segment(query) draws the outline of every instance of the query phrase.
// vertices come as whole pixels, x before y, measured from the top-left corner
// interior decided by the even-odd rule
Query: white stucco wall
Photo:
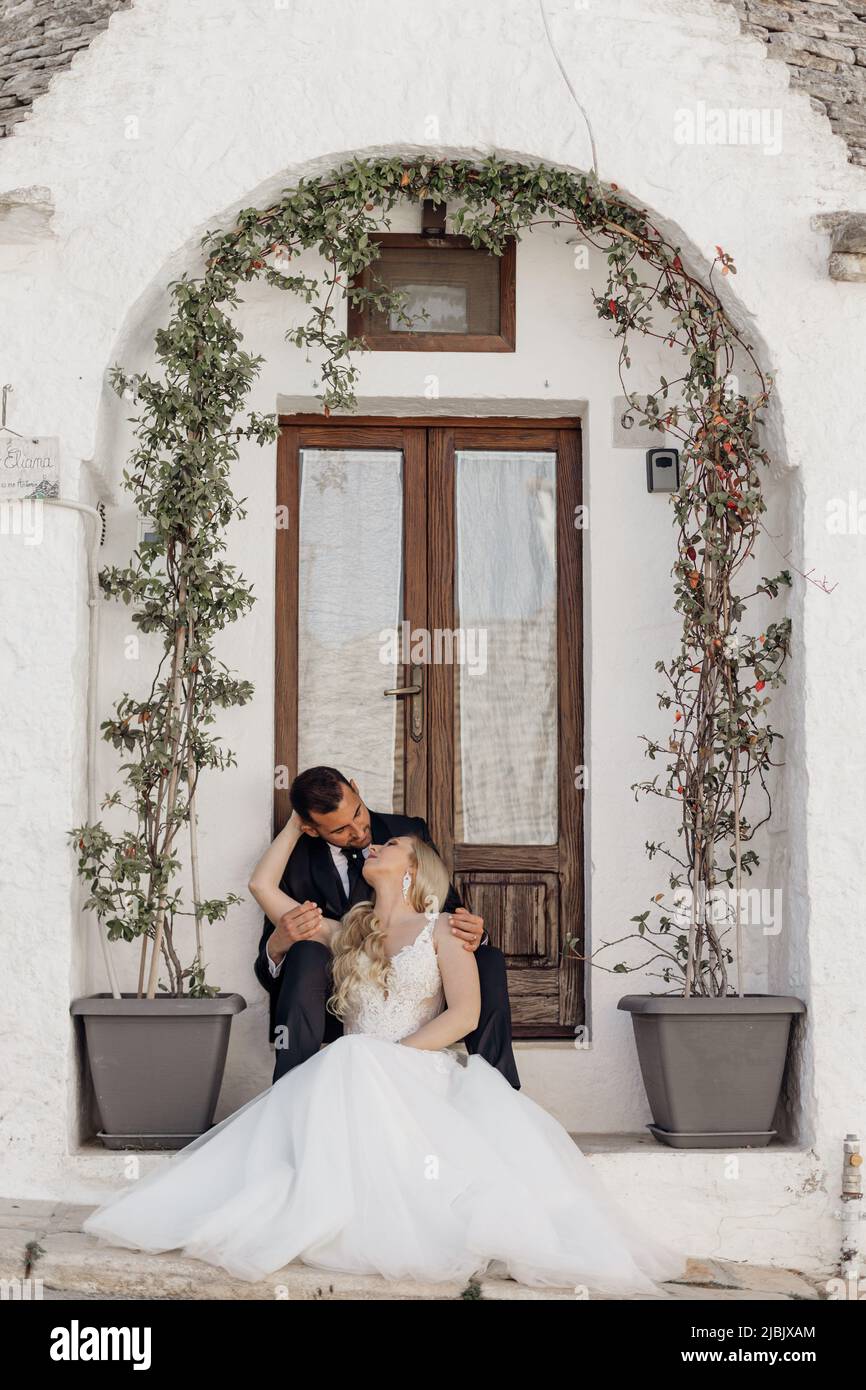
[[[774,711],[789,757],[772,834],[763,842],[772,885],[785,889],[783,933],[751,942],[752,988],[801,994],[810,1007],[796,1082],[800,1131],[790,1155],[748,1155],[748,1183],[723,1182],[723,1157],[652,1152],[650,1180],[668,1221],[722,1255],[810,1261],[834,1250],[833,1206],[842,1137],[864,1121],[863,967],[858,913],[863,894],[864,759],[853,734],[866,655],[860,621],[863,538],[827,534],[826,500],[864,487],[859,414],[866,288],[827,279],[827,237],[812,226],[813,214],[866,208],[866,181],[804,95],[787,92],[787,73],[712,0],[618,0],[586,7],[548,0],[551,28],[596,137],[600,174],[649,207],[699,271],[721,243],[738,261],[728,299],[778,383],[771,442],[782,468],[770,491],[774,542],[796,567],[840,581],[831,597],[799,579],[789,602],[796,630],[789,689]],[[99,559],[124,561],[135,541],[135,520],[118,485],[130,433],[104,379],[110,364],[142,365],[167,307],[165,285],[183,269],[195,270],[200,236],[297,179],[360,152],[499,153],[581,169],[591,162],[586,127],[553,63],[535,3],[441,0],[423,10],[376,1],[311,3],[137,0],[55,84],[0,152],[0,190],[48,188],[54,216],[0,216],[0,267],[5,299],[2,377],[14,383],[12,425],[61,437],[65,495],[109,500],[109,540]],[[655,659],[670,653],[678,630],[670,611],[671,526],[667,502],[644,492],[642,451],[611,448],[611,398],[618,394],[615,345],[588,298],[601,262],[576,273],[562,232],[542,231],[522,245],[519,269],[518,350],[513,356],[385,355],[363,359],[359,396],[366,410],[422,413],[424,376],[438,373],[443,412],[582,413],[590,522],[586,575],[589,919],[593,945],[615,933],[661,884],[642,844],[672,827],[628,790],[645,771],[638,736],[657,727]],[[2,537],[4,702],[3,923],[8,986],[4,998],[4,1195],[90,1195],[119,1180],[117,1158],[76,1152],[76,1063],[68,999],[103,985],[91,927],[85,968],[74,864],[63,830],[86,814],[82,729],[87,618],[83,520],[55,512],[40,548]],[[244,891],[248,871],[269,836],[273,750],[273,452],[245,448],[236,475],[250,515],[232,536],[232,555],[260,596],[251,616],[226,634],[219,653],[256,683],[256,705],[232,712],[220,729],[240,764],[204,789],[200,814],[205,892]],[[592,974],[589,1050],[541,1043],[518,1047],[523,1086],[575,1131],[639,1131],[649,1118],[627,1020],[614,1001],[645,982]],[[219,1114],[228,1113],[270,1079],[263,996],[250,971],[261,918],[249,902],[210,935],[213,979],[251,1001],[235,1026]],[[261,410],[313,398],[314,369],[281,340],[294,306],[254,286],[242,314],[249,348],[268,357],[252,401]],[[783,150],[675,143],[674,112],[699,103],[782,111]],[[121,655],[130,614],[106,605],[100,654],[100,717],[116,694],[146,677]],[[616,1184],[638,1203],[649,1154],[615,1157]],[[99,749],[99,791],[112,785],[108,750]],[[777,1207],[793,1200],[805,1192],[780,1235]],[[653,381],[642,357],[634,385]]]

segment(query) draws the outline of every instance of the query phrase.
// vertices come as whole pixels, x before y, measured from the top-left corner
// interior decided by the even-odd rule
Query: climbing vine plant
[[[646,739],[648,758],[664,760],[664,770],[633,789],[677,802],[679,846],[646,845],[672,860],[667,888],[633,921],[667,982],[681,975],[686,993],[728,993],[731,954],[716,916],[705,909],[721,885],[736,890],[757,863],[752,836],[769,811],[768,777],[776,734],[768,723],[766,689],[778,685],[789,646],[789,620],[770,623],[755,637],[741,632],[747,601],[758,594],[776,597],[790,573],[753,581],[748,595],[738,593],[740,573],[752,557],[764,510],[759,473],[768,460],[758,435],[771,384],[721,305],[717,279],[736,270],[722,247],[701,282],[645,213],[595,177],[490,158],[480,161],[355,159],[332,174],[300,182],[267,208],[241,211],[232,229],[205,236],[203,273],[173,283],[171,317],[154,341],[159,370],[151,376],[112,371],[114,389],[136,402],[136,442],[123,482],[154,529],[126,565],[101,572],[102,592],[132,606],[140,632],[158,636],[163,650],[145,696],[122,695],[101,733],[123,756],[124,789],[106,796],[102,809],[124,808],[126,828],[116,833],[99,822],[73,829],[88,901],[111,939],[141,940],[139,993],[153,997],[164,965],[169,993],[216,994],[205,978],[203,923],[223,919],[237,898],[203,899],[199,885],[195,799],[200,774],[232,765],[234,756],[211,731],[218,710],[248,702],[253,689],[215,658],[218,632],[249,611],[252,590],[224,557],[226,527],[245,512],[231,490],[230,473],[242,438],[266,444],[279,433],[276,418],[246,411],[246,399],[263,359],[246,353],[232,318],[243,284],[258,278],[293,295],[306,309],[286,338],[316,360],[323,412],[352,411],[361,343],[338,325],[344,297],[369,302],[409,324],[403,295],[375,277],[376,239],[398,201],[430,199],[454,206],[453,228],[496,255],[510,239],[541,225],[568,227],[606,255],[606,284],[592,291],[595,308],[620,341],[619,369],[625,395],[641,423],[681,441],[682,477],[673,501],[677,541],[673,570],[675,603],[683,622],[681,649],[656,667],[664,682],[659,705],[672,716],[669,740]],[[625,385],[634,335],[659,340],[675,365],[643,399]],[[196,952],[188,967],[179,958],[176,924],[184,914],[195,920]],[[179,888],[183,832],[190,836],[191,899]],[[322,270],[313,276],[298,269],[299,256],[316,250]],[[750,820],[751,791],[763,791],[767,811]],[[667,911],[668,893],[686,897],[685,917]],[[372,266],[369,288],[353,288],[353,279]],[[735,908],[738,949],[742,924]]]

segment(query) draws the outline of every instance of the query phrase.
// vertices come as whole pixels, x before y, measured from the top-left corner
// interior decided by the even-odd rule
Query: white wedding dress
[[[449,1050],[426,1051],[398,1044],[441,1010],[444,1000],[431,919],[412,943],[394,956],[387,995],[374,980],[367,981],[341,1036],[175,1155],[161,1168],[110,1200],[84,1220],[83,1230],[112,1244],[152,1252],[178,1250],[214,1264],[247,1281],[265,1278],[293,1260],[325,1270],[377,1274],[392,1280],[463,1281],[484,1273],[506,1274],[526,1285],[578,1288],[610,1295],[665,1296],[656,1282],[682,1276],[684,1259],[648,1235],[616,1206],[589,1162],[559,1123],[477,1054],[465,1063]]]

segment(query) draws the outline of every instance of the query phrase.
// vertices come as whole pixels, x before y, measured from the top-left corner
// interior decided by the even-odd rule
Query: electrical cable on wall
[[[597,154],[595,140],[590,121],[585,109],[579,100],[556,47],[552,37],[544,4],[544,0],[538,0],[540,10],[548,43],[554,58],[573,100],[583,116],[586,126],[591,147],[592,159],[591,167],[593,172],[598,178]]]

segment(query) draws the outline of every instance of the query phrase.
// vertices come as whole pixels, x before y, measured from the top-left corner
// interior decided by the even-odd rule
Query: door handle
[[[402,697],[407,697],[411,698],[410,717],[410,732],[412,739],[419,742],[423,738],[424,720],[424,667],[419,664],[413,664],[410,669],[412,683],[406,686],[387,689],[383,692],[383,696]]]

